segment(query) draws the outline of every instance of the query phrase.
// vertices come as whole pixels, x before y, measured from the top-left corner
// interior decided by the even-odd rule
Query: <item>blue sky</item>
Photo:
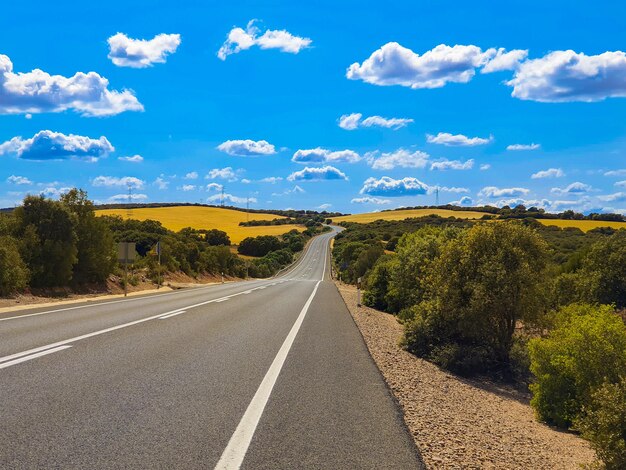
[[[536,205],[551,211],[626,211],[626,56],[623,52],[626,6],[621,2],[564,2],[518,1],[495,8],[492,2],[314,2],[190,2],[108,2],[104,4],[35,1],[4,4],[0,25],[0,206],[13,206],[27,193],[55,196],[65,188],[79,186],[98,202],[109,202],[126,195],[129,182],[138,201],[219,202],[222,184],[229,203],[242,206],[249,197],[253,208],[324,208],[346,212],[361,212],[402,206],[434,204],[438,187],[440,203]]]

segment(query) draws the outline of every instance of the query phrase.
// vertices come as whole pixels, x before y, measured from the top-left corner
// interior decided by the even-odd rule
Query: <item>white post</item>
[[[361,277],[359,277],[357,281],[357,307],[361,307]]]
[[[224,284],[224,274],[222,271],[221,276],[221,283]]]

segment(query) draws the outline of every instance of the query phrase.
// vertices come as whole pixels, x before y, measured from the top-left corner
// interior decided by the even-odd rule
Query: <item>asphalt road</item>
[[[329,233],[315,238],[297,265],[276,278],[232,283],[126,299],[0,314],[0,469],[196,468],[247,469],[347,469],[422,468],[420,457],[403,422],[400,411],[371,358],[335,286],[329,280]]]

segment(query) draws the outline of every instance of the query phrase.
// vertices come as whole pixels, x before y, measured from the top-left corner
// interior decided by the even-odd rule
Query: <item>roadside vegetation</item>
[[[430,216],[399,221],[381,220],[368,224],[342,222],[347,229],[336,237],[333,252],[336,273],[344,282],[353,283],[362,278],[364,304],[395,315],[404,326],[403,346],[410,352],[443,368],[464,376],[485,376],[530,387],[533,408],[541,421],[578,432],[590,441],[607,469],[626,468],[626,327],[623,320],[626,303],[626,230],[599,228],[585,232],[575,228],[560,228],[541,224],[533,217],[502,217],[510,220],[480,221]]]
[[[255,257],[244,259],[231,251],[231,239],[225,231],[214,229],[196,229],[187,227],[175,232],[164,227],[160,221],[125,219],[118,215],[96,216],[96,208],[83,190],[71,189],[57,201],[40,196],[26,196],[22,205],[14,210],[0,213],[0,296],[6,296],[33,289],[44,292],[57,288],[65,288],[79,291],[87,287],[104,287],[107,281],[113,279],[121,283],[139,284],[140,278],[156,283],[169,273],[183,273],[194,278],[204,275],[240,277],[269,277],[292,262],[295,254],[303,250],[309,238],[328,228],[315,220],[302,231],[294,229],[280,236],[262,236],[246,238],[238,248],[240,253]],[[133,265],[132,273],[126,280],[123,268],[117,261],[117,242],[134,242],[138,256]],[[156,248],[158,241],[161,248],[160,264]]]

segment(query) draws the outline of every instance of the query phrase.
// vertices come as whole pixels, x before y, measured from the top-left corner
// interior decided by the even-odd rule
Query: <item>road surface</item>
[[[420,457],[403,422],[400,411],[371,358],[335,286],[329,280],[329,233],[314,238],[297,265],[275,278],[231,283],[126,299],[25,310],[0,314],[0,468],[13,469],[53,468],[58,469],[131,468],[267,469],[282,468],[349,469],[422,468]]]

